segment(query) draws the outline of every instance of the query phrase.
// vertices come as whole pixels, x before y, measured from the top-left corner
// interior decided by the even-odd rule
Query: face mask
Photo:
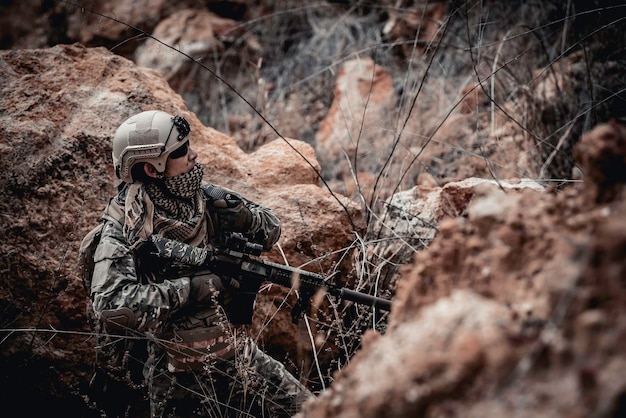
[[[194,196],[201,184],[203,177],[203,166],[196,163],[191,171],[177,176],[163,179],[164,185],[171,194],[179,198],[188,199]]]

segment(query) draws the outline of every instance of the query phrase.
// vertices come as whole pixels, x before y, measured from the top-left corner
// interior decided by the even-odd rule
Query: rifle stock
[[[301,269],[275,263],[258,257],[263,250],[261,246],[250,242],[238,235],[231,235],[224,244],[213,252],[163,237],[152,236],[151,241],[158,256],[172,259],[184,264],[205,268],[219,276],[237,279],[241,286],[238,292],[244,306],[238,305],[238,318],[230,321],[237,323],[251,323],[254,300],[262,282],[268,281],[287,288],[292,288],[298,291],[298,300],[291,313],[293,323],[299,323],[309,306],[311,298],[322,288],[335,297],[385,311],[390,311],[392,305],[389,300],[359,292],[351,289],[327,283],[321,275]]]

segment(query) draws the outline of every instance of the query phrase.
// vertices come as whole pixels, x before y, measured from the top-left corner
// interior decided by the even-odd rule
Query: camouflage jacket
[[[125,192],[123,188],[118,195],[110,201],[103,215],[103,226],[100,241],[95,250],[93,275],[90,285],[90,293],[93,311],[97,320],[111,313],[118,316],[118,322],[121,326],[142,333],[148,332],[152,335],[167,335],[178,328],[187,328],[206,325],[209,318],[214,318],[216,306],[195,306],[190,297],[190,280],[197,272],[187,266],[183,266],[171,260],[160,258],[150,253],[148,244],[133,245],[126,241],[123,232]],[[278,241],[281,232],[279,220],[271,210],[256,204],[235,193],[251,211],[253,216],[252,225],[245,235],[252,241],[269,248]],[[208,247],[215,244],[216,237],[230,231],[220,231],[218,221],[208,202],[205,190],[206,184],[197,192],[201,194],[206,206],[205,214],[208,224],[206,242]]]

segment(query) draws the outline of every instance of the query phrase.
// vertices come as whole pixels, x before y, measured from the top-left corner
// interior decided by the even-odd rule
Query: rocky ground
[[[490,87],[471,78],[486,68],[461,69],[453,76],[431,76],[422,88],[432,94],[409,107],[408,83],[400,89],[396,66],[361,55],[343,59],[315,89],[306,86],[277,100],[280,79],[257,77],[239,88],[271,121],[221,101],[229,110],[227,120],[212,119],[205,107],[219,99],[208,61],[189,59],[218,50],[225,75],[245,62],[258,62],[268,47],[241,24],[274,16],[265,5],[254,8],[243,2],[181,2],[175,6],[160,0],[101,5],[35,1],[3,5],[0,59],[0,216],[0,370],[0,398],[9,411],[19,407],[21,417],[57,412],[67,416],[97,416],[83,401],[91,371],[94,342],[85,315],[86,299],[76,262],[79,242],[96,221],[115,188],[110,152],[111,135],[120,122],[138,111],[157,108],[184,115],[192,124],[194,147],[210,181],[231,187],[276,210],[283,223],[283,236],[269,259],[326,274],[339,270],[346,285],[393,299],[391,315],[373,317],[360,310],[326,301],[309,312],[309,323],[291,324],[287,291],[273,286],[259,294],[254,331],[267,351],[281,360],[319,395],[300,415],[304,417],[422,417],[524,416],[618,417],[626,415],[626,263],[626,128],[623,122],[623,65],[603,48],[565,54],[546,68],[524,54],[527,73],[510,64]],[[416,38],[412,33],[420,26],[419,44],[438,41],[461,26],[444,31],[440,22],[455,14],[447,3],[405,6],[400,2],[377,21],[383,33],[397,41]],[[136,37],[138,27],[179,48],[186,56],[144,37]],[[361,30],[346,10],[373,11],[336,5],[345,24]],[[506,62],[511,50],[493,45],[492,63]],[[503,82],[528,73],[530,81],[508,90]],[[574,20],[570,29],[583,32],[589,21]],[[393,54],[406,58],[414,49],[404,45]],[[602,3],[614,19],[622,8]],[[577,114],[591,100],[593,111]],[[27,393],[38,402],[18,402]],[[404,135],[387,135],[402,125]],[[451,56],[439,55],[440,69]],[[432,57],[422,50],[423,66]],[[433,91],[442,91],[435,104]]]

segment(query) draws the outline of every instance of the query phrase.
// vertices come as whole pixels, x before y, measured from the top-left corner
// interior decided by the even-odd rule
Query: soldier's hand
[[[197,275],[191,278],[190,287],[190,299],[198,303],[208,303],[216,300],[222,288],[222,283],[220,278],[213,274],[200,274],[202,275]]]
[[[217,216],[220,228],[226,231],[229,231],[245,233],[249,231],[252,224],[252,220],[253,216],[251,211],[247,208],[242,200],[233,194],[227,193],[224,199],[219,199],[212,202],[213,208]]]

